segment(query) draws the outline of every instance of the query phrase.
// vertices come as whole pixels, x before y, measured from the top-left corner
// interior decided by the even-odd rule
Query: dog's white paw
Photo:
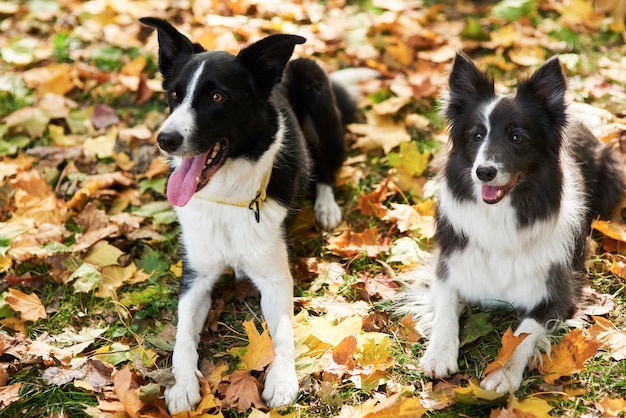
[[[342,219],[341,209],[335,200],[333,191],[331,186],[320,183],[319,182],[316,187],[316,198],[314,206],[316,221],[326,230],[331,230],[340,224]]]
[[[275,362],[273,362],[265,377],[264,389],[262,395],[263,399],[270,408],[276,408],[288,405],[295,401],[299,388],[297,376],[294,368],[281,367]]]
[[[193,411],[201,400],[200,387],[198,379],[194,374],[186,378],[183,378],[179,376],[176,377],[176,383],[172,386],[165,389],[165,401],[170,414],[174,414],[183,411]]]
[[[481,383],[481,387],[484,389],[490,390],[505,394],[506,393],[513,393],[520,387],[523,376],[523,367],[521,371],[511,370],[506,364],[505,366],[495,370],[484,378]]]
[[[436,377],[442,378],[451,376],[459,371],[458,362],[458,350],[454,348],[452,344],[443,347],[430,344],[419,363],[419,367],[424,371]]]

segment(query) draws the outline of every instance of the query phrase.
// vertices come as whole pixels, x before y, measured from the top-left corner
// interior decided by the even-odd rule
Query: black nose
[[[476,170],[476,174],[479,179],[484,182],[487,182],[492,180],[496,177],[497,173],[497,169],[495,167],[491,166],[479,166]]]
[[[167,132],[160,132],[157,137],[157,141],[161,149],[167,152],[173,152],[177,150],[181,145],[183,141],[183,136],[177,131],[171,131]]]

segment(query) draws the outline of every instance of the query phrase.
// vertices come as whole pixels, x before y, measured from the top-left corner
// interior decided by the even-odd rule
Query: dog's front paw
[[[176,377],[176,383],[172,386],[165,389],[165,396],[166,404],[170,414],[173,414],[184,411],[193,411],[201,400],[201,398],[199,382],[196,376],[192,375],[186,378]]]
[[[341,209],[335,200],[332,188],[325,184],[318,184],[316,189],[317,195],[314,206],[315,216],[317,222],[326,230],[331,230],[339,225],[342,219]]]
[[[299,386],[297,377],[294,369],[280,368],[274,361],[266,375],[264,388],[262,396],[267,405],[271,408],[276,408],[293,403],[297,395]]]
[[[513,370],[505,365],[505,366],[495,370],[484,378],[481,383],[481,387],[484,389],[490,390],[505,394],[506,393],[513,393],[520,387],[523,376],[523,369],[520,371]]]
[[[442,378],[451,376],[459,371],[458,364],[458,351],[453,347],[437,347],[430,345],[429,346],[419,363],[419,367],[424,371],[436,377]]]

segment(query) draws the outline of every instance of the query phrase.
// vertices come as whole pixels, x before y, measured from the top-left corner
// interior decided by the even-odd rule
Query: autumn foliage
[[[518,77],[558,53],[568,72],[572,111],[581,115],[598,138],[623,152],[626,128],[626,56],[623,0],[503,0],[494,2],[368,1],[215,1],[178,2],[91,0],[25,0],[0,3],[0,414],[34,416],[168,417],[161,394],[173,377],[168,368],[175,335],[175,304],[178,279],[182,273],[174,212],[164,198],[167,163],[156,148],[155,133],[168,110],[156,64],[157,36],[136,20],[147,15],[167,18],[205,48],[237,52],[241,47],[273,32],[295,33],[308,38],[294,55],[313,57],[329,72],[352,67],[373,70],[353,87],[358,96],[359,122],[346,127],[350,154],[338,176],[339,201],[346,220],[331,233],[321,233],[314,224],[310,202],[306,202],[293,228],[293,271],[296,282],[296,364],[301,383],[300,397],[292,407],[270,412],[261,399],[263,373],[274,355],[269,334],[251,299],[258,295],[248,282],[225,283],[216,296],[200,346],[203,399],[196,410],[179,416],[199,417],[250,416],[416,417],[441,411],[458,416],[521,417],[559,415],[615,416],[626,412],[623,378],[626,374],[626,226],[619,210],[612,219],[594,221],[590,237],[596,243],[589,266],[590,285],[577,327],[560,329],[549,350],[538,358],[519,392],[508,397],[481,389],[476,378],[502,367],[523,337],[505,331],[516,318],[508,313],[467,311],[462,320],[461,373],[446,381],[426,378],[416,366],[424,342],[411,317],[396,318],[388,303],[401,289],[403,273],[419,266],[433,247],[435,201],[431,179],[438,167],[437,156],[445,150],[445,128],[438,117],[439,95],[455,53],[462,49],[484,66],[504,75],[499,90],[511,88]],[[55,403],[57,388],[68,397]]]

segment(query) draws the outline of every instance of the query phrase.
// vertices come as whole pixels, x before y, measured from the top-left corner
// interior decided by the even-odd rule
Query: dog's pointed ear
[[[564,115],[566,106],[565,98],[566,90],[566,80],[561,67],[559,59],[555,56],[543,64],[530,78],[519,83],[516,97],[521,100],[530,98],[535,100],[547,111],[553,116]]]
[[[456,56],[449,78],[449,88],[452,96],[468,97],[485,96],[495,96],[493,79],[488,77],[486,73],[479,70],[477,66],[473,63],[471,59],[464,54],[459,52]]]
[[[203,52],[204,48],[198,44],[192,42],[169,23],[165,20],[159,18],[149,17],[139,18],[140,23],[156,28],[158,33],[159,51],[159,69],[163,76],[164,80],[164,87],[167,88],[166,84],[173,79],[183,65],[188,61],[192,54],[196,53]]]
[[[284,34],[273,34],[241,50],[237,56],[237,58],[246,69],[253,75],[258,93],[264,99],[268,99],[274,86],[281,81],[284,69],[292,54],[296,45],[304,43],[306,39],[300,36]]]
[[[477,103],[495,97],[495,93],[493,79],[488,77],[486,73],[479,70],[469,57],[462,53],[457,53],[449,78],[449,88],[447,92],[444,92],[444,114],[449,121],[457,120],[473,107],[473,103]]]

